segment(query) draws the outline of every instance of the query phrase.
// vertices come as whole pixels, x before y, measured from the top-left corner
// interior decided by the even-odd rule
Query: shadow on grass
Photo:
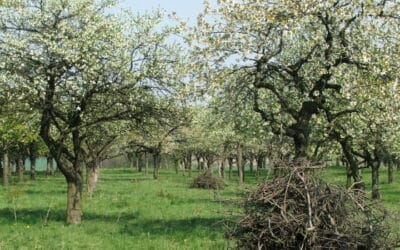
[[[187,218],[189,219],[167,220],[163,220],[159,219],[153,220],[141,220],[133,223],[129,223],[122,228],[121,234],[126,234],[130,236],[139,236],[143,234],[147,234],[160,236],[164,236],[179,235],[183,238],[188,238],[196,234],[195,232],[203,231],[210,232],[220,232],[224,230],[226,223],[228,223],[227,218]]]
[[[37,224],[44,224],[48,222],[66,222],[66,211],[62,209],[53,210],[45,208],[41,209],[20,209],[4,208],[0,210],[0,222],[2,223],[9,224],[17,222],[20,223],[32,225]],[[82,219],[84,221],[95,221],[112,222],[116,222],[120,221],[127,222],[132,220],[136,220],[139,216],[139,212],[114,214],[110,215],[92,213],[88,212],[84,212]]]
[[[125,182],[135,182],[150,181],[154,179],[152,178],[134,178],[130,176],[116,176],[114,177],[108,177],[104,178],[100,177],[99,180],[99,182],[107,182],[109,181],[114,182],[118,181]]]
[[[64,195],[66,194],[66,190],[61,190],[53,189],[51,190],[25,190],[24,193],[30,195],[54,195],[58,196],[60,195]]]

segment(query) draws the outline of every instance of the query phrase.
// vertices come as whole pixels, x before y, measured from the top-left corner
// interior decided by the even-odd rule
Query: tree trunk
[[[138,162],[137,169],[138,167],[138,172],[142,172],[143,170],[144,156],[143,154],[139,154],[138,157]]]
[[[379,183],[379,163],[373,162],[375,163],[371,164],[372,176],[372,195],[372,199],[380,200]]]
[[[244,183],[243,159],[242,150],[242,146],[239,144],[238,143],[237,150],[237,158],[238,176],[238,184],[241,185]]]
[[[349,166],[354,183],[354,184],[353,188],[359,190],[364,190],[364,183],[362,177],[359,170],[358,163],[356,158],[353,154],[352,152],[350,143],[349,138],[344,139],[340,139],[340,135],[338,138],[340,145],[341,145],[344,156]]]
[[[221,161],[220,168],[220,174],[221,178],[224,178],[225,176],[225,159],[224,157]]]
[[[87,181],[87,191],[90,195],[93,194],[94,190],[95,190],[99,175],[100,169],[98,162],[95,160],[90,162],[89,162],[86,168],[87,178],[86,183]]]
[[[48,176],[53,175],[54,171],[54,169],[53,158],[50,156],[48,156],[47,159],[47,164],[46,175]]]
[[[349,188],[351,187],[352,183],[352,174],[351,169],[348,163],[346,162],[344,162],[344,165],[346,169],[346,178],[347,176],[346,183],[346,187]]]
[[[185,156],[184,161],[185,169],[188,170],[188,176],[191,177],[192,160],[192,155],[190,154],[189,154]]]
[[[8,154],[9,153],[5,152],[3,154],[3,186],[8,186],[9,184],[9,161]]]
[[[23,182],[24,180],[24,168],[23,159],[20,157],[19,156],[16,162],[17,167],[18,171],[18,176],[19,182]]]
[[[196,154],[197,168],[199,172],[201,169],[201,157],[197,155]]]
[[[180,168],[179,162],[180,162],[178,158],[174,158],[174,165],[175,171],[178,176],[179,172],[179,168]]]
[[[145,173],[147,176],[148,173],[149,159],[148,155],[147,157],[147,152],[145,155],[146,164],[145,162]]]
[[[233,158],[232,157],[228,157],[229,172],[229,180],[230,180],[232,176],[233,162]]]
[[[70,224],[80,224],[82,215],[82,185],[79,181],[75,180],[77,181],[67,181],[68,188],[67,191],[67,223]]]
[[[253,162],[253,158],[250,158],[249,160],[249,164],[250,172],[253,173],[254,169]]]
[[[257,166],[257,179],[260,175],[261,169],[263,169],[263,167],[265,160],[264,162],[264,157],[260,156],[258,156],[256,160]]]
[[[393,183],[394,179],[393,167],[393,163],[390,159],[388,162],[388,182],[389,184]]]
[[[153,177],[154,179],[158,179],[159,175],[160,159],[160,154],[157,152],[153,154]]]
[[[206,162],[208,171],[209,170],[211,170],[213,161],[212,157],[207,157],[206,160],[207,158]]]
[[[35,156],[31,156],[29,157],[31,165],[30,172],[30,179],[32,180],[36,180],[36,158]]]

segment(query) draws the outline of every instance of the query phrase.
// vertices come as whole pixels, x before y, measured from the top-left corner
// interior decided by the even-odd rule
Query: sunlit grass
[[[256,182],[254,173],[246,172],[246,185],[237,188],[237,172],[233,173],[231,181],[226,177],[227,186],[225,190],[216,191],[192,189],[188,188],[192,179],[182,173],[177,174],[172,170],[161,170],[160,180],[153,180],[150,174],[139,173],[132,169],[103,169],[95,194],[91,197],[84,195],[84,208],[83,223],[78,226],[69,226],[65,224],[66,185],[63,176],[57,175],[48,178],[40,174],[37,181],[26,180],[23,184],[14,182],[8,189],[0,187],[0,249],[224,249],[235,246],[233,242],[227,241],[224,236],[226,222],[235,218],[238,208],[229,201],[241,197],[246,189],[252,187]],[[400,204],[400,184],[396,178],[394,184],[387,184],[386,168],[381,168],[381,190],[383,203],[393,211],[397,211]],[[322,173],[329,182],[343,185],[345,181],[345,169],[335,167],[326,170]],[[370,173],[365,169],[364,177],[368,190],[370,187]],[[261,178],[265,178],[268,172],[263,172]]]

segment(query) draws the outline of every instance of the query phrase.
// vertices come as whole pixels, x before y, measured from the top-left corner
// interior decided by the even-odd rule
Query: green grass
[[[255,179],[253,174],[247,173],[247,184],[239,188],[236,184],[236,172],[232,181],[227,181],[228,185],[225,190],[217,191],[188,189],[191,179],[181,173],[175,174],[173,170],[161,170],[159,180],[153,180],[150,174],[138,173],[131,169],[103,169],[95,194],[91,198],[84,194],[84,212],[82,225],[76,226],[69,226],[65,224],[66,185],[63,177],[59,175],[48,178],[40,174],[37,181],[14,182],[8,189],[0,187],[0,249],[225,249],[233,247],[234,243],[224,239],[225,222],[234,219],[238,208],[228,201],[241,197],[245,189],[254,185]],[[393,210],[397,210],[400,204],[399,198],[400,186],[398,181],[390,186],[386,182],[386,177],[382,168],[381,183],[383,203]],[[345,177],[343,168],[329,168],[324,175],[333,183],[345,183]],[[365,171],[365,179],[369,188],[369,173]]]
[[[227,248],[233,244],[224,239],[224,221],[232,219],[231,211],[237,209],[228,203],[222,201],[239,195],[235,185],[231,185],[224,191],[197,190],[188,188],[191,178],[176,174],[172,171],[161,171],[160,180],[153,180],[151,175],[146,175],[127,169],[103,169],[101,175],[97,189],[93,197],[84,196],[84,208],[83,223],[78,226],[68,226],[64,223],[65,217],[66,184],[62,176],[58,176],[47,178],[40,175],[37,181],[27,181],[21,184],[16,183],[6,189],[0,187],[0,249],[222,249]]]

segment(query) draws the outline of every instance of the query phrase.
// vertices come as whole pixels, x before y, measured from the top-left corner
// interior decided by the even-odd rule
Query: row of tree
[[[167,155],[190,172],[193,158],[200,169],[209,168],[217,162],[222,176],[227,165],[232,169],[234,162],[238,166],[239,184],[244,182],[244,163],[261,169],[267,158],[270,164],[279,159],[322,161],[341,158],[347,167],[348,183],[356,188],[365,188],[359,169],[365,165],[373,170],[373,198],[379,198],[379,166],[386,162],[390,174],[399,159],[399,117],[398,72],[400,4],[393,0],[334,0],[330,1],[310,0],[304,1],[222,0],[215,6],[207,3],[195,27],[188,27],[178,20],[175,25],[164,25],[162,11],[139,15],[126,11],[115,13],[112,0],[4,1],[0,4],[0,123],[0,133],[4,178],[8,176],[7,170],[10,156],[19,163],[28,155],[32,162],[40,155],[51,155],[67,182],[67,223],[80,223],[82,212],[83,169],[88,170],[88,191],[93,192],[98,176],[99,165],[104,159],[125,155],[131,159],[133,155],[140,159],[151,154],[154,174],[157,179],[162,155]]]

